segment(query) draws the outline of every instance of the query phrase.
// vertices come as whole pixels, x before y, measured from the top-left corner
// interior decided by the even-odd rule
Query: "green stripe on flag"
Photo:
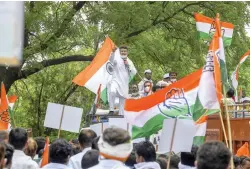
[[[198,31],[197,34],[198,32],[198,38],[201,39],[206,40],[204,41],[209,41],[210,42],[211,41],[213,36],[212,35],[211,33],[209,36],[209,33],[202,32]],[[225,47],[228,46],[230,46],[232,42],[232,38],[227,37],[223,37],[223,42]]]
[[[193,120],[196,121],[201,117],[204,115],[210,115],[216,113],[220,111],[219,109],[211,109],[209,110],[204,108],[200,101],[199,96],[198,98],[198,94],[196,98],[195,104],[191,106],[191,109],[193,113]]]
[[[193,140],[193,145],[199,146],[203,144],[205,141],[205,136],[195,136]]]
[[[107,88],[106,87],[103,91],[102,89],[101,95],[102,96],[100,96],[104,103],[106,104],[108,102],[107,93]]]

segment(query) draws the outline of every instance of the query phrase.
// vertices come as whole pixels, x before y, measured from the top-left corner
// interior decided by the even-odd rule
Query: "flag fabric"
[[[11,119],[13,120],[13,124],[14,123],[12,110],[15,102],[17,100],[17,96],[14,95],[9,97],[9,99],[7,96],[4,84],[2,82],[1,87],[1,93],[0,110],[0,130],[6,130],[10,129]],[[16,126],[14,125],[13,125],[14,127]]]
[[[196,21],[196,27],[198,32],[199,38],[209,42],[212,40],[214,32],[215,32],[215,20],[212,18],[207,17],[203,15],[196,13],[195,12],[194,17]],[[224,47],[225,46],[230,46],[232,41],[233,32],[234,28],[234,26],[232,23],[222,22],[221,23],[221,29],[223,29],[224,36],[223,34]]]
[[[239,69],[241,65],[250,55],[250,50],[249,50],[241,57],[240,61],[237,66],[234,72],[233,72],[231,77],[232,85],[235,89],[236,90],[237,90],[238,82],[238,76],[239,78],[238,73]]]
[[[43,154],[42,156],[41,167],[40,165],[41,168],[49,163],[49,141],[50,143],[49,138],[47,135],[46,140],[46,141]]]
[[[250,157],[249,146],[248,142],[244,142],[246,143],[240,147],[237,151],[237,152],[236,156],[239,157],[243,156]]]
[[[104,42],[102,46],[97,54],[94,58],[90,65],[89,65],[82,71],[73,79],[73,83],[74,83],[80,86],[84,86],[92,92],[97,94],[98,89],[100,84],[102,85],[101,90],[101,98],[106,104],[107,102],[107,85],[110,80],[111,80],[113,71],[113,66],[110,60],[110,57],[112,53],[112,51],[115,46],[115,45],[112,40],[108,37],[107,37]],[[131,79],[135,76],[136,72],[129,78]]]
[[[192,119],[192,111],[194,108],[201,76],[202,73],[202,69],[199,69],[180,80],[170,85],[165,88],[160,90],[149,96],[138,99],[130,99],[126,100],[124,116],[127,120],[132,126],[132,139],[143,137],[147,137],[155,133],[161,129],[163,124],[164,119],[169,118],[174,118],[176,117],[188,119]],[[197,126],[197,136],[204,136],[201,128],[205,127],[204,123],[203,125]],[[208,115],[216,111],[208,111]],[[202,124],[203,122],[199,123]]]

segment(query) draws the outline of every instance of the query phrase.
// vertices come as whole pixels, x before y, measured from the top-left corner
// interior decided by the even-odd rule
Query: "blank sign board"
[[[194,123],[193,120],[183,119],[177,119],[176,128],[174,136],[173,141],[172,151],[176,153],[183,152],[190,152],[192,147],[193,141],[193,136],[194,138],[196,132],[196,128]],[[172,135],[175,124],[175,119],[165,119],[163,125],[162,133],[161,134],[159,147],[158,152],[159,154],[170,152]]]
[[[13,66],[18,66],[19,64],[22,59],[23,43],[24,31],[24,2],[18,1],[1,1],[0,4],[0,64],[5,64]]]
[[[45,128],[46,127],[57,129],[59,129],[61,118],[62,116],[62,120],[61,129],[62,130],[79,133],[80,124],[81,122],[83,109],[75,107],[60,105],[62,104],[48,103],[45,119],[44,124]]]

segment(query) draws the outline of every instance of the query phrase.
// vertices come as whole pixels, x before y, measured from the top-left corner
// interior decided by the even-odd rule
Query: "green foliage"
[[[249,48],[249,37],[246,36],[245,27],[250,23],[248,2],[168,2],[170,1],[161,2],[88,2],[70,19],[69,23],[62,28],[60,26],[65,18],[69,13],[76,2],[39,2],[25,2],[25,22],[26,28],[29,32],[29,45],[25,48],[24,53],[25,64],[21,70],[43,69],[39,72],[32,75],[25,79],[17,80],[11,87],[9,94],[15,93],[19,98],[15,106],[15,117],[17,126],[28,128],[33,128],[33,132],[34,136],[43,135],[49,135],[55,139],[57,135],[57,130],[45,129],[43,123],[48,102],[59,103],[84,108],[84,113],[82,121],[84,124],[84,116],[90,109],[94,99],[95,95],[83,87],[74,88],[71,81],[75,76],[89,64],[89,62],[76,62],[66,63],[45,68],[39,62],[43,60],[59,58],[76,54],[91,55],[95,55],[99,43],[103,41],[106,35],[109,35],[117,45],[126,44],[130,47],[129,56],[134,63],[140,75],[143,76],[144,70],[150,68],[153,72],[153,78],[155,82],[159,81],[166,72],[173,71],[177,71],[179,79],[203,66],[205,61],[204,57],[208,47],[202,41],[198,40],[196,33],[196,28],[192,13],[199,12],[210,17],[215,17],[216,13],[220,13],[222,21],[230,22],[235,25],[235,29],[233,37],[232,45],[226,49],[226,58],[229,76],[238,64],[240,58]],[[249,72],[250,66],[249,59],[240,68],[239,84],[248,94],[250,86],[250,76]],[[62,136],[68,138],[76,137],[76,134],[62,131]],[[138,83],[140,79],[137,75],[133,83]],[[51,37],[53,38],[48,42]]]

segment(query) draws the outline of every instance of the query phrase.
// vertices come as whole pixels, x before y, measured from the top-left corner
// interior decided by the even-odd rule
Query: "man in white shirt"
[[[135,74],[136,74],[136,70],[132,61],[127,57],[128,53],[128,47],[126,46],[121,46],[118,50],[114,49],[112,54],[110,58],[110,60],[113,65],[113,69],[112,78],[108,83],[107,87],[108,91],[109,109],[109,115],[113,115],[114,114],[115,106],[115,99],[119,97],[119,115],[123,115],[124,113],[124,109],[125,99],[129,97],[129,85],[130,77]]]
[[[139,82],[138,87],[140,94],[142,92],[143,94],[144,90],[144,83],[147,81],[151,82],[152,87],[153,85],[153,83],[151,77],[152,79],[152,71],[149,69],[148,69],[144,71],[144,75],[145,75],[144,79],[143,79]]]
[[[78,138],[80,146],[81,146],[82,152],[79,153],[75,155],[70,158],[68,166],[72,167],[74,169],[81,169],[81,161],[83,157],[88,150],[91,150],[92,143],[94,139],[95,138],[97,137],[96,133],[92,130],[88,129],[85,129],[81,131]]]
[[[71,154],[72,148],[70,144],[66,140],[62,139],[56,139],[50,146],[49,155],[50,163],[44,166],[42,169],[72,169],[71,167],[67,166],[68,161]]]
[[[156,152],[154,146],[151,142],[147,141],[145,141],[138,143],[135,147],[136,160],[137,164],[133,165],[135,166],[135,169],[150,169],[148,168],[155,169],[161,169],[159,164],[156,161]]]
[[[22,128],[13,128],[9,134],[9,143],[15,148],[12,160],[12,165],[11,169],[38,169],[39,167],[38,165],[35,161],[34,162],[30,156],[25,155],[24,151],[23,151],[27,145],[28,135],[26,130]]]
[[[112,127],[105,129],[105,130],[100,138],[98,142],[98,146],[101,157],[101,160],[100,160],[98,165],[94,166],[89,169],[130,169],[124,164],[127,159],[132,151],[133,147],[129,133],[125,130],[124,130],[120,128]]]

